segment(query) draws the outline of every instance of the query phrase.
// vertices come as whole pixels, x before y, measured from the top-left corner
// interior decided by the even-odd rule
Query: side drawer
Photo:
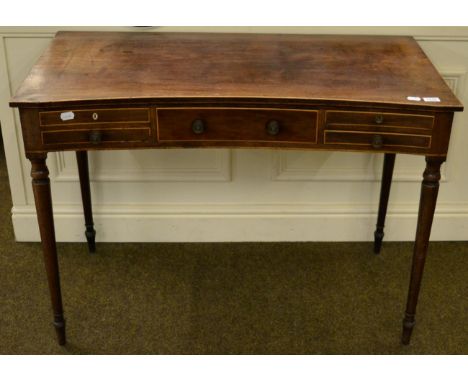
[[[52,111],[40,112],[39,115],[40,123],[41,127],[54,126],[52,127],[81,124],[102,124],[125,123],[150,123],[150,109],[146,108],[120,108],[118,109],[90,109],[68,110]]]
[[[326,130],[324,133],[324,145],[355,146],[359,146],[364,148],[380,150],[402,148],[410,148],[429,149],[431,146],[431,135],[419,135],[392,133],[386,133],[366,131],[354,131]]]
[[[211,108],[157,108],[157,117],[158,140],[162,142],[167,141],[180,141],[243,142],[275,142],[279,143],[296,142],[311,144],[317,143],[317,134],[318,110],[274,109]]]
[[[137,126],[133,128],[115,129],[105,129],[101,130],[91,129],[82,129],[51,131],[42,131],[42,141],[45,146],[58,146],[75,145],[80,144],[99,147],[104,146],[108,143],[120,143],[124,144],[129,143],[145,143],[151,141],[151,128],[147,127],[138,128]]]
[[[363,125],[372,126],[379,126],[391,129],[393,127],[432,130],[434,123],[434,116],[430,115],[393,113],[383,112],[374,112],[335,111],[326,111],[325,123],[327,128],[333,129],[340,128]]]

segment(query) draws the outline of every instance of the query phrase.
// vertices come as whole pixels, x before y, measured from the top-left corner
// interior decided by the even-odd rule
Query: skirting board
[[[268,207],[257,208],[255,213],[243,211],[215,211],[215,208],[208,208],[209,214],[201,212],[202,206],[196,206],[190,211],[176,213],[162,208],[147,209],[143,212],[140,208],[97,208],[94,214],[95,227],[97,232],[97,241],[104,242],[252,242],[307,241],[372,241],[376,220],[376,213],[365,206],[359,209],[353,206],[354,213],[338,208],[333,212],[317,211],[312,212],[297,205],[298,211],[284,209],[285,213],[272,212]],[[442,205],[437,211],[434,221],[431,240],[468,240],[468,206]],[[385,231],[385,241],[414,241],[417,215],[414,205],[389,209]],[[57,241],[64,242],[84,242],[84,223],[82,214],[79,207],[59,207],[54,210]],[[39,241],[39,232],[34,208],[30,206],[13,208],[13,223],[17,241]]]

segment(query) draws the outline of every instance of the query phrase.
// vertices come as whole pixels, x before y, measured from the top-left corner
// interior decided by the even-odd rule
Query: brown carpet
[[[98,244],[97,255],[88,255],[86,244],[58,244],[65,312],[68,332],[68,345],[62,348],[56,344],[40,243],[15,243],[10,218],[11,199],[3,154],[0,165],[0,211],[2,218],[0,229],[0,353],[7,354],[419,354],[468,354],[468,243],[431,243],[412,344],[407,347],[400,345],[401,322],[406,296],[412,247],[411,243],[385,243],[380,257],[373,255],[371,243],[282,243],[160,244]]]

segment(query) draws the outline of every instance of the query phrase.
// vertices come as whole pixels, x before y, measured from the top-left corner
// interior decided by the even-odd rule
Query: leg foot
[[[86,228],[85,235],[87,240],[89,252],[91,253],[95,253],[96,249],[95,240],[96,232],[93,224],[85,224]]]
[[[414,315],[410,315],[406,314],[403,320],[403,331],[401,341],[403,345],[409,345],[413,329],[415,325],[415,319]]]
[[[383,228],[381,229],[377,229],[374,233],[374,253],[379,255],[381,248],[384,235]]]
[[[56,332],[57,338],[59,345],[63,346],[67,343],[66,342],[65,321],[63,317],[58,317],[56,316],[53,323]]]

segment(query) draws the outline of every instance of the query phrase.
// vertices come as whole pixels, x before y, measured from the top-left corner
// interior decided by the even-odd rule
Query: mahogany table
[[[439,186],[441,164],[445,161],[449,143],[453,114],[464,109],[412,37],[247,34],[59,32],[18,90],[9,105],[19,108],[26,155],[32,164],[32,182],[58,341],[62,346],[66,342],[49,177],[46,162],[48,151],[76,151],[89,249],[95,251],[95,234],[92,215],[87,158],[87,150],[135,149],[183,147],[261,147],[384,153],[384,165],[374,251],[379,254],[384,233],[383,229],[396,153],[423,155],[427,159],[422,181],[419,211],[407,303],[403,323],[402,344],[408,344],[415,322],[415,314]]]

